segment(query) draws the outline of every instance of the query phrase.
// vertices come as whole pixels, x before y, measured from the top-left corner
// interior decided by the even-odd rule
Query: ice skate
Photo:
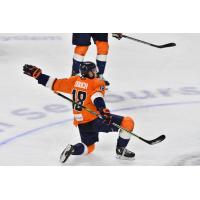
[[[124,160],[133,160],[135,156],[135,153],[130,151],[127,149],[123,147],[117,147],[116,150],[116,158]]]
[[[60,156],[60,161],[61,163],[65,163],[69,157],[71,154],[72,156],[72,154],[74,151],[73,145],[69,145],[71,144],[67,145],[67,146],[63,151]]]

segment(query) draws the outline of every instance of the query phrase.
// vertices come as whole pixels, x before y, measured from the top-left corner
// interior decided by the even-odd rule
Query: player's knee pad
[[[131,132],[134,128],[134,122],[132,118],[130,117],[124,117],[121,123],[121,127],[126,129],[127,130]],[[131,135],[131,134],[123,130],[120,130],[119,133],[120,137],[124,139],[130,139]]]
[[[88,146],[87,145],[88,153],[88,154],[92,153],[95,149],[95,144],[93,144]]]
[[[108,54],[109,46],[108,42],[100,41],[96,41],[97,50],[97,54],[100,55],[107,55]]]
[[[134,122],[132,118],[130,117],[123,117],[123,119],[121,123],[121,127],[125,128],[126,129],[131,132],[134,128]]]
[[[86,53],[89,47],[90,46],[76,46],[74,52],[76,54],[83,56],[85,56]]]

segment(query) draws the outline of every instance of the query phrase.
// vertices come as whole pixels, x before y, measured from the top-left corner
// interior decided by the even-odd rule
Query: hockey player
[[[109,48],[108,39],[108,33],[73,33],[72,44],[76,46],[74,50],[73,60],[72,71],[72,75],[76,75],[79,74],[79,69],[80,65],[83,61],[85,56],[88,49],[91,44],[91,37],[96,45],[97,51],[96,61],[98,69],[98,73],[99,77],[105,81],[106,85],[107,85],[111,84],[106,80],[104,80],[103,76],[105,69],[108,52]],[[113,33],[113,37],[117,37],[115,38],[120,39],[122,38],[122,34],[120,33]]]
[[[127,130],[132,131],[134,127],[134,120],[130,117],[125,117],[117,115],[111,114],[109,110],[106,106],[104,99],[105,89],[105,82],[99,78],[97,78],[97,72],[96,65],[91,62],[83,62],[80,67],[80,71],[82,76],[72,76],[68,78],[60,79],[53,78],[45,74],[43,74],[41,69],[37,67],[30,65],[24,65],[23,68],[24,74],[26,74],[37,79],[38,83],[50,88],[57,93],[58,91],[71,94],[74,101],[78,103],[73,105],[74,123],[75,126],[78,126],[81,142],[73,145],[70,144],[65,148],[60,157],[60,161],[63,163],[67,160],[70,155],[77,155],[88,154],[93,152],[95,148],[95,143],[99,141],[98,134],[99,136],[99,132],[119,132],[119,136],[117,140],[116,150],[116,154],[117,158],[126,159],[132,159],[136,154],[126,149],[130,139],[131,134],[123,130],[117,128],[110,123],[113,122],[119,125]],[[96,112],[101,113],[99,114],[105,118],[103,120],[83,109],[79,105],[83,105],[84,106]]]

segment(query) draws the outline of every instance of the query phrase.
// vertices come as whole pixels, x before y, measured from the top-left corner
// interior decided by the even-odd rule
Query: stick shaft
[[[84,109],[90,113],[94,115],[103,120],[103,117],[97,113],[90,109],[82,105],[80,105],[76,102],[60,93],[55,93],[59,96],[71,102],[72,103],[77,105]],[[151,145],[152,143],[153,145],[153,140],[151,141],[152,140],[147,140],[139,136],[133,132],[131,132],[117,124],[112,122],[112,125],[120,129],[125,131],[141,140],[146,143]]]

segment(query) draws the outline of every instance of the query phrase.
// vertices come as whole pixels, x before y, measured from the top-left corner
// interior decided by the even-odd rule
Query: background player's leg
[[[80,66],[84,59],[84,57],[89,47],[90,46],[76,46],[74,51],[73,60],[72,71],[72,75],[74,76],[78,74],[79,74],[79,70]]]
[[[109,47],[109,46],[108,42],[100,41],[96,41],[97,52],[97,56],[96,59],[97,65],[99,72],[99,74],[103,75],[104,73],[106,64],[107,58]]]
[[[98,41],[96,41],[97,51],[96,63],[97,63],[99,77],[105,81],[106,85],[110,85],[109,81],[105,80],[103,76],[105,69],[107,58],[108,51],[109,47],[108,42]]]
[[[97,49],[97,55],[96,60],[98,71],[99,77],[105,81],[106,85],[109,85],[109,82],[103,78],[103,75],[105,70],[107,59],[107,57],[109,49],[108,38],[108,34],[106,33],[96,33],[91,35],[96,45]]]
[[[73,59],[72,71],[72,75],[76,75],[79,74],[79,68],[82,61],[83,63],[84,57],[87,51],[89,46],[92,43],[90,42],[91,34],[89,33],[73,33],[72,42],[73,45],[76,45],[74,52]]]

